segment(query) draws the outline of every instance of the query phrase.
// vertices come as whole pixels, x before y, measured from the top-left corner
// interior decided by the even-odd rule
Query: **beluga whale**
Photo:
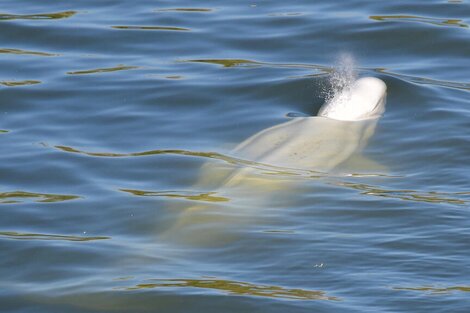
[[[333,97],[320,108],[317,116],[295,118],[290,121],[264,130],[250,137],[234,149],[233,154],[240,158],[270,165],[296,169],[304,169],[325,172],[331,171],[337,166],[348,159],[351,155],[364,147],[368,140],[373,134],[378,121],[385,111],[386,95],[386,85],[382,80],[372,77],[365,77],[357,80],[349,87],[344,89]]]
[[[253,135],[234,148],[229,156],[244,162],[210,162],[202,167],[200,180],[193,186],[194,190],[210,191],[217,194],[217,202],[203,201],[187,206],[179,214],[175,223],[162,235],[167,239],[192,244],[204,242],[223,242],[222,237],[228,237],[229,231],[256,221],[257,209],[269,208],[276,204],[279,199],[296,199],[294,194],[303,182],[296,173],[321,173],[325,175],[333,172],[364,148],[374,132],[378,121],[385,112],[387,89],[386,84],[377,77],[364,77],[353,80],[332,94],[321,107],[316,116],[297,117],[285,122],[263,130]]]

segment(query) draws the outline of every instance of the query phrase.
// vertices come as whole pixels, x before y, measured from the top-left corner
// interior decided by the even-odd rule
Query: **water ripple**
[[[462,286],[440,287],[426,286],[422,286],[420,287],[396,287],[392,288],[395,290],[404,291],[420,291],[435,294],[448,294],[455,291],[462,292],[470,292],[470,286]]]
[[[179,62],[200,63],[204,63],[220,65],[224,67],[260,67],[285,68],[289,68],[312,69],[317,70],[328,73],[334,70],[332,69],[334,68],[326,66],[313,64],[280,63],[276,63],[262,62],[250,60],[242,59],[189,59],[185,60],[179,60]]]
[[[333,296],[329,296],[323,291],[299,289],[291,289],[278,286],[268,285],[258,285],[244,282],[214,279],[152,279],[147,283],[137,284],[136,286],[124,288],[124,290],[135,290],[159,288],[175,288],[179,287],[188,288],[207,289],[220,291],[225,293],[228,295],[240,295],[296,300],[317,300],[340,301],[341,299]]]
[[[5,48],[0,48],[0,54],[8,54],[25,55],[44,56],[48,57],[51,56],[57,56],[60,54],[54,54],[42,52],[34,51],[23,50],[19,49]]]
[[[378,21],[396,21],[413,22],[424,23],[439,26],[453,27],[457,27],[468,28],[468,24],[463,23],[461,19],[451,19],[433,18],[425,17],[410,15],[373,15],[368,18]]]
[[[209,202],[226,202],[230,200],[229,198],[219,196],[215,196],[216,192],[212,192],[200,193],[185,191],[148,191],[129,189],[119,189],[119,190],[136,196],[153,197],[162,197],[177,198],[181,198],[189,200]]]
[[[345,182],[340,182],[338,185],[362,191],[361,194],[389,198],[402,199],[400,200],[433,203],[445,203],[459,205],[464,205],[469,202],[469,200],[460,198],[470,196],[470,192],[464,192],[448,193],[432,191],[424,192],[412,190],[396,190],[384,189],[377,186],[373,186],[365,184],[361,184]]]
[[[46,203],[55,202],[59,202],[73,200],[81,198],[80,196],[72,195],[51,194],[43,193],[35,193],[23,191],[13,191],[11,192],[6,192],[0,193],[0,204],[4,204],[19,203],[28,199],[34,199],[38,202],[48,202]]]
[[[191,13],[198,12],[198,13],[203,12],[212,12],[213,10],[214,9],[204,8],[167,8],[165,9],[158,9],[154,11],[157,12],[187,12]]]
[[[45,234],[29,233],[25,233],[6,231],[0,231],[0,238],[4,237],[8,239],[27,240],[54,240],[77,241],[91,241],[100,240],[111,239],[111,237],[103,236],[77,236],[59,235]]]
[[[22,81],[0,81],[0,84],[8,87],[12,87],[29,85],[33,85],[42,83],[41,81],[35,80],[26,80]]]
[[[134,30],[148,30],[167,31],[188,31],[192,30],[188,28],[169,26],[144,26],[126,25],[119,25],[115,26],[110,26],[115,29]]]
[[[202,63],[219,65],[225,68],[239,67],[240,68],[266,67],[275,68],[287,68],[308,69],[317,71],[318,73],[296,76],[291,76],[288,78],[310,78],[331,73],[335,69],[332,67],[315,64],[285,63],[275,63],[265,62],[243,59],[189,59],[185,60],[180,60],[177,62]],[[413,83],[434,85],[437,86],[451,88],[466,90],[470,90],[470,82],[460,82],[437,80],[424,77],[408,75],[391,72],[384,68],[358,68],[358,70],[365,71],[371,71],[390,76],[400,78]]]
[[[260,171],[261,174],[268,175],[281,176],[285,178],[294,176],[299,177],[314,179],[322,177],[328,177],[332,176],[339,177],[389,177],[391,178],[402,177],[379,173],[367,173],[363,174],[359,173],[339,173],[331,174],[308,169],[282,167],[238,158],[216,152],[204,152],[175,149],[150,150],[141,152],[124,153],[106,152],[89,152],[66,146],[57,145],[53,147],[64,152],[78,154],[92,157],[115,158],[138,157],[161,155],[176,155],[196,157],[200,157],[213,160],[223,161],[228,164],[243,167],[248,167]],[[44,147],[48,147],[49,146],[43,142]]]
[[[136,69],[139,67],[135,66],[129,66],[119,65],[115,67],[105,68],[92,69],[88,70],[74,71],[67,72],[67,74],[74,75],[81,75],[90,74],[103,73],[119,71]]]
[[[73,153],[94,157],[116,158],[133,157],[138,157],[158,155],[165,155],[169,154],[178,155],[198,157],[223,161],[229,164],[248,166],[257,169],[267,171],[265,174],[277,174],[289,176],[302,176],[315,177],[323,173],[308,170],[285,168],[257,162],[240,159],[215,152],[199,152],[179,149],[153,150],[145,151],[141,152],[127,153],[99,152],[87,152],[70,147],[57,145],[55,148],[64,152]]]
[[[62,19],[71,17],[77,13],[76,11],[65,11],[63,12],[52,13],[30,14],[25,15],[7,14],[1,14],[0,12],[0,20],[15,20],[19,19],[34,20],[41,20],[58,19]]]
[[[470,90],[470,82],[456,82],[450,81],[436,80],[424,77],[414,76],[401,74],[390,72],[383,68],[377,68],[373,71],[383,74],[403,79],[410,82],[414,83],[431,85],[443,87],[459,89],[464,90]]]

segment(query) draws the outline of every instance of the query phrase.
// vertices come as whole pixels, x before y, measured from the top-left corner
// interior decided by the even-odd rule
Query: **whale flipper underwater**
[[[385,111],[386,93],[386,85],[381,79],[370,77],[357,79],[350,87],[339,92],[321,107],[317,116],[295,118],[287,122],[265,129],[245,140],[231,152],[237,158],[280,169],[293,170],[302,170],[329,173],[363,149],[374,132],[378,121]],[[210,163],[202,167],[201,179],[193,188],[203,190],[209,188],[231,201],[236,203],[235,208],[219,208],[217,204],[209,203],[195,205],[185,209],[174,225],[164,233],[166,239],[190,244],[217,240],[223,236],[226,226],[233,223],[243,224],[242,220],[250,220],[255,207],[266,206],[268,202],[279,193],[285,194],[295,189],[299,181],[287,175],[264,175],[252,167]]]

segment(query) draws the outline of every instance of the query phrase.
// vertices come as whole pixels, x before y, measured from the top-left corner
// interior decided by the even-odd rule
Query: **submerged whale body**
[[[237,157],[270,165],[300,169],[304,169],[328,172],[343,162],[357,150],[363,148],[373,133],[378,120],[385,111],[386,93],[386,85],[381,79],[370,77],[366,77],[357,80],[351,87],[344,90],[339,93],[321,107],[317,116],[296,118],[290,121],[264,130],[252,136],[240,144],[233,152]]]
[[[350,87],[342,89],[321,107],[317,116],[295,118],[287,122],[262,130],[241,143],[232,151],[232,155],[240,159],[281,169],[297,169],[328,173],[334,170],[363,148],[374,132],[377,122],[385,111],[386,93],[386,85],[381,79],[370,77],[357,79]],[[237,225],[245,225],[253,220],[253,207],[265,208],[278,196],[287,199],[296,198],[293,194],[297,189],[299,180],[287,175],[266,175],[253,167],[228,164],[209,163],[203,166],[200,181],[194,186],[195,190],[212,190],[236,203],[235,209],[229,205],[223,207],[219,204],[207,203],[193,205],[183,211],[175,224],[166,233],[166,238],[188,244],[195,243],[221,241],[228,229]]]

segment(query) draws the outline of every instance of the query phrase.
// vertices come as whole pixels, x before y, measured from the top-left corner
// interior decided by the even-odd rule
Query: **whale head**
[[[385,111],[386,93],[386,84],[380,79],[372,77],[365,77],[357,80],[349,88],[345,88],[337,94],[320,108],[318,115],[324,117],[337,120],[350,121],[356,121],[375,118],[379,118]]]

